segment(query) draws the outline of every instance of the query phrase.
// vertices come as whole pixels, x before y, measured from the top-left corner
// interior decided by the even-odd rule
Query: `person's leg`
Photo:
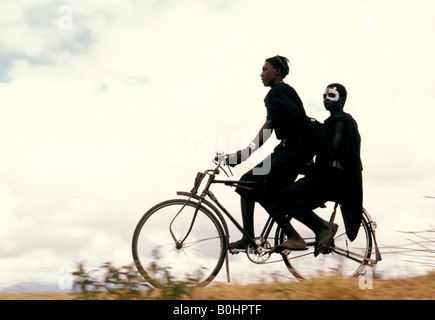
[[[254,217],[255,201],[249,199],[242,196],[241,199],[241,203],[242,219],[244,228],[247,233],[253,237],[254,237],[255,233],[254,232]]]
[[[331,241],[338,229],[338,225],[334,223],[329,222],[323,219],[316,214],[312,211],[307,211],[302,214],[291,215],[294,218],[308,227],[315,233],[316,239],[316,246],[314,254],[316,256],[321,253],[329,247]]]
[[[282,210],[278,209],[273,209],[265,207],[265,208],[269,214],[273,219],[281,228],[287,236],[287,240],[275,248],[274,251],[277,252],[281,251],[285,249],[298,250],[306,250],[307,246],[305,241],[293,227]]]
[[[316,172],[299,180],[284,190],[282,194],[285,210],[289,217],[294,218],[304,224],[312,230],[316,236],[316,245],[315,256],[322,252],[328,247],[336,232],[338,227],[336,224],[326,221],[313,212],[312,210],[323,205],[327,201],[335,199],[336,181],[340,181],[340,177],[334,172],[325,172],[322,170],[317,170]]]
[[[255,204],[256,200],[255,195],[252,189],[254,184],[244,184],[243,182],[256,182],[261,176],[253,174],[254,169],[263,166],[265,162],[268,162],[267,158],[264,160],[255,167],[243,175],[240,180],[241,181],[240,186],[236,188],[236,192],[240,195],[240,199],[241,211],[243,227],[250,236],[255,237],[254,228],[254,216]],[[250,242],[243,236],[239,241],[229,243],[229,249],[246,249]],[[242,188],[244,187],[248,187],[250,189]]]
[[[248,234],[253,237],[255,236],[254,229],[254,217],[255,201],[252,200],[241,195],[241,208],[243,227]],[[246,249],[249,244],[249,240],[244,237],[240,240],[229,244],[229,249]]]
[[[236,188],[236,192],[241,196],[241,208],[243,227],[250,236],[255,237],[254,222],[254,216],[255,202],[262,202],[264,197],[269,199],[267,190],[264,189],[264,185],[268,176],[271,175],[278,175],[282,181],[282,175],[275,173],[277,168],[276,161],[276,156],[283,147],[277,146],[272,154],[268,156],[261,162],[252,169],[243,175],[240,180],[240,185],[246,187],[253,188],[250,190],[240,187]],[[244,236],[242,239],[229,244],[229,249],[245,249],[249,245],[249,241]],[[250,182],[254,182],[254,184],[244,184],[243,181]]]
[[[256,182],[254,192],[258,201],[273,219],[281,228],[287,237],[286,241],[273,250],[277,252],[284,249],[301,250],[306,250],[306,244],[304,240],[293,227],[287,218],[282,206],[280,206],[280,195],[282,190],[287,186],[295,181],[298,175],[298,171],[302,164],[300,157],[296,155],[293,156],[285,154],[286,150],[282,149],[276,153],[272,159],[270,172],[262,179]]]
[[[298,211],[294,211],[289,215],[293,218],[304,224],[310,228],[316,235],[319,234],[328,222],[323,219],[317,215],[317,214],[310,210],[304,209],[306,210],[302,209]],[[302,214],[301,211],[305,211]]]

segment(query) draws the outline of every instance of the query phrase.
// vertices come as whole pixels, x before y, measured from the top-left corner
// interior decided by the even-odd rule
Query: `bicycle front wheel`
[[[192,285],[205,286],[213,280],[220,270],[225,259],[226,247],[225,235],[220,223],[209,210],[201,206],[197,209],[198,203],[181,199],[173,199],[158,204],[145,213],[136,226],[132,241],[132,251],[135,264],[139,272],[152,286],[159,288],[165,285],[183,282]]]

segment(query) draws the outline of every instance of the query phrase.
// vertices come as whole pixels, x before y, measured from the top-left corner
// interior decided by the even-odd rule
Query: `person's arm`
[[[336,159],[337,153],[343,139],[344,129],[344,122],[342,121],[338,121],[340,122],[337,122],[334,129],[334,133],[332,141],[331,155],[331,159]]]
[[[247,148],[249,153],[248,152],[249,156],[255,151],[261,147],[269,138],[270,137],[273,130],[272,121],[268,119],[267,119],[263,125],[254,139]]]
[[[267,119],[260,129],[253,141],[244,149],[237,151],[236,153],[227,155],[229,163],[233,166],[237,165],[246,160],[250,157],[252,153],[259,149],[269,138],[271,135],[273,130],[272,121]]]

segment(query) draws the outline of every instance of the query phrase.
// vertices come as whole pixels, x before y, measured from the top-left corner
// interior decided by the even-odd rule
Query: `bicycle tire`
[[[220,223],[208,209],[202,206],[199,207],[193,226],[183,245],[178,245],[171,234],[171,230],[177,241],[181,241],[188,232],[190,226],[197,207],[197,202],[180,199],[173,199],[159,203],[147,211],[140,219],[135,229],[132,240],[132,254],[137,269],[147,282],[157,289],[171,284],[182,283],[187,285],[206,286],[217,276],[225,260],[227,248],[225,234]],[[172,221],[172,230],[169,229]]]
[[[315,238],[314,233],[301,223],[291,220],[292,224],[305,240],[309,248],[307,251],[293,251],[281,253],[284,262],[288,270],[298,279],[310,279],[323,276],[336,275],[347,277],[354,277],[363,273],[373,251],[372,231],[365,217],[363,216],[357,238],[352,243],[347,237],[342,216],[337,214],[335,222],[339,225],[339,228],[330,249],[314,258]],[[283,231],[278,227],[275,239],[276,244],[284,242],[286,237]]]

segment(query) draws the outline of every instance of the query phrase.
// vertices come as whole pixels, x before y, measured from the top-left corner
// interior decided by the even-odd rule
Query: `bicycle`
[[[375,233],[376,224],[365,209],[357,238],[352,243],[348,240],[341,215],[336,214],[337,203],[329,220],[339,225],[339,230],[327,250],[318,256],[314,257],[315,238],[313,232],[301,224],[292,221],[293,225],[304,238],[310,250],[304,251],[285,250],[279,253],[273,253],[273,248],[287,239],[278,224],[274,230],[275,223],[269,215],[259,237],[251,237],[209,189],[214,183],[234,187],[246,187],[247,182],[232,180],[217,180],[216,176],[222,171],[229,177],[223,166],[228,165],[222,152],[214,159],[214,168],[197,173],[193,189],[189,192],[180,191],[176,193],[184,198],[172,199],[159,203],[147,211],[140,219],[134,231],[132,242],[132,251],[134,262],[139,272],[149,284],[157,288],[164,286],[169,281],[182,281],[189,276],[197,286],[205,286],[212,282],[226,261],[227,282],[230,282],[228,253],[237,254],[244,251],[251,261],[258,264],[269,263],[270,256],[277,255],[284,262],[288,270],[298,279],[306,279],[326,273],[339,271],[346,276],[357,276],[364,273],[365,267],[373,265],[382,259],[376,242]],[[225,215],[250,242],[248,248],[244,250],[234,249],[228,252],[229,233]],[[198,190],[203,180],[207,175],[208,179],[202,192],[198,195]]]

